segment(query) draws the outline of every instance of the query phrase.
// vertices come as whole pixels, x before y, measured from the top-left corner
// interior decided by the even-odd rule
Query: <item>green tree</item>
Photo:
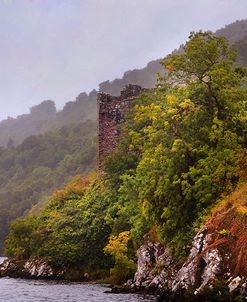
[[[157,226],[161,237],[170,247],[173,253],[180,257],[185,255],[194,232],[192,227],[204,214],[207,209],[218,200],[223,192],[227,193],[233,190],[238,182],[241,165],[246,159],[246,104],[247,94],[241,85],[244,74],[234,64],[236,53],[228,44],[224,37],[214,37],[211,33],[191,33],[190,40],[186,43],[183,54],[172,54],[161,63],[169,70],[159,83],[159,89],[152,93],[152,97],[146,96],[146,100],[135,107],[132,127],[129,131],[129,152],[139,153],[139,162],[134,172],[130,174],[127,169],[120,177],[123,181],[118,192],[127,203],[139,205],[145,218]]]

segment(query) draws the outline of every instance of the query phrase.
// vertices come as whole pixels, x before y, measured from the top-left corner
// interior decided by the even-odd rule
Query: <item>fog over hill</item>
[[[97,91],[93,90],[88,94],[83,92],[78,95],[74,101],[67,102],[61,111],[56,112],[54,103],[51,101],[43,101],[40,105],[32,107],[29,114],[25,114],[15,118],[9,118],[1,122],[0,123],[0,145],[6,147],[10,141],[15,145],[19,145],[27,136],[43,133],[54,128],[58,128],[71,123],[86,122],[84,121],[91,120],[96,122],[96,116],[97,108],[96,103]],[[125,72],[122,77],[111,81],[107,80],[99,84],[99,90],[103,92],[109,93],[117,96],[126,84],[136,84],[148,88],[154,87],[156,82],[158,72],[162,71],[162,67],[159,63],[160,58],[148,63],[145,68],[130,70]],[[237,21],[224,27],[216,31],[216,35],[223,35],[228,38],[230,42],[236,44],[239,52],[238,61],[247,67],[247,19],[245,20]]]
[[[232,22],[246,18],[247,4],[246,0],[233,0],[223,1],[162,0],[82,0],[37,0],[33,1],[25,0],[0,0],[0,37],[1,45],[0,66],[0,102],[1,106],[0,121],[9,117],[15,117],[24,113],[28,113],[30,108],[44,100],[53,100],[60,111],[67,101],[73,101],[78,94],[83,91],[88,93],[101,82],[118,78],[127,70],[139,69],[144,67],[147,62],[163,57],[171,52],[187,39],[190,31],[209,30],[214,31]]]

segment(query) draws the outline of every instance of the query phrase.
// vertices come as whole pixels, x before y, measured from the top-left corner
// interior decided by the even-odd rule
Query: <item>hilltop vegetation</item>
[[[246,76],[246,69],[235,64],[237,54],[224,37],[216,37],[209,33],[200,32],[191,34],[182,54],[173,54],[162,60],[162,65],[168,72],[159,80],[157,89],[145,93],[136,100],[136,104],[122,126],[121,139],[117,150],[106,159],[104,166],[104,176],[96,179],[88,178],[77,178],[62,191],[55,192],[40,212],[29,214],[13,223],[5,245],[5,255],[25,259],[34,256],[44,257],[52,266],[66,268],[71,267],[83,268],[88,271],[109,269],[113,260],[116,266],[110,271],[116,283],[133,273],[136,250],[142,242],[143,235],[148,232],[158,237],[160,241],[166,244],[178,262],[183,261],[186,256],[195,232],[210,211],[222,197],[234,191],[240,182],[246,179],[247,90],[243,86]]]

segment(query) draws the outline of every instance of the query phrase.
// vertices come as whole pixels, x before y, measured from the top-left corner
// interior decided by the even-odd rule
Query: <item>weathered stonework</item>
[[[119,129],[118,125],[124,120],[124,116],[127,111],[131,108],[133,99],[137,97],[144,89],[137,85],[127,85],[121,93],[120,96],[112,96],[108,94],[104,93],[98,93],[98,113],[99,117],[98,136],[98,165],[100,169],[104,160],[106,155],[110,153],[116,148],[119,135]]]

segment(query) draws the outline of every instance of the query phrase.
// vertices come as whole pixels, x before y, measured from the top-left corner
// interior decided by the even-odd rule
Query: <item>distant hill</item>
[[[241,65],[247,66],[247,34],[245,37],[240,40],[236,42],[236,44],[238,51],[238,60]]]
[[[41,133],[73,123],[85,122],[89,120],[96,122],[97,116],[97,104],[96,106],[97,91],[93,90],[88,94],[84,92],[80,93],[75,100],[76,101],[66,103],[62,111],[56,112],[55,106],[52,101],[44,101],[39,105],[31,108],[30,114],[22,115],[16,118],[9,118],[1,122],[0,123],[0,146],[6,147],[10,143],[17,145],[21,143],[28,136]],[[125,72],[122,78],[112,80],[112,81],[107,80],[99,84],[99,91],[108,93],[114,95],[119,95],[120,91],[128,84],[135,84],[146,88],[150,88],[154,87],[157,79],[157,73],[162,72],[162,68],[159,62],[161,59],[157,59],[148,63],[147,66],[141,69],[136,69]],[[246,66],[247,66],[247,19],[245,20],[237,21],[220,29],[215,32],[216,35],[223,35],[232,43],[236,44],[239,51],[238,62]]]
[[[228,25],[221,29],[216,31],[215,35],[222,35],[226,37],[229,41],[237,46],[238,52],[238,62],[242,65],[247,66],[247,19],[243,20],[239,20],[233,23]]]
[[[157,73],[162,71],[162,67],[159,62],[160,60],[160,59],[153,61],[152,61],[147,64],[147,66],[142,69],[136,69],[129,71],[125,72],[122,78],[113,80],[114,81],[106,81],[99,84],[99,91],[107,93],[114,95],[119,95],[119,94],[124,87],[129,84],[133,84],[138,85],[145,88],[151,88],[155,87],[156,82],[157,78]]]
[[[224,36],[228,39],[230,43],[235,43],[240,40],[247,36],[247,19],[243,20],[238,20],[235,22],[225,26],[225,27],[216,31],[215,34],[219,36]]]
[[[88,120],[96,121],[96,98],[97,92],[93,91],[88,95],[84,93],[79,94],[75,101],[66,103],[62,111],[57,112],[54,101],[45,101],[38,105],[31,108],[29,114],[20,115],[16,118],[9,118],[1,122],[0,123],[0,146],[7,147],[10,143],[15,146],[19,145],[26,138],[33,135],[44,133],[47,131],[53,130],[72,123],[78,123],[85,122]]]
[[[86,122],[87,120],[96,121],[97,117],[97,90],[93,90],[88,94],[83,92],[78,95],[74,101],[67,102],[62,110],[57,112],[53,101],[44,101],[39,105],[31,108],[30,113],[19,116],[16,118],[9,118],[1,122],[0,123],[0,146],[6,147],[10,141],[16,146],[22,142],[27,136],[38,134],[73,123]],[[150,88],[154,87],[157,79],[157,72],[161,71],[161,66],[158,59],[149,63],[145,68],[125,72],[121,79],[116,79],[113,81],[106,81],[99,84],[99,90],[103,92],[109,93],[114,95],[118,95],[125,85],[131,83],[139,85],[143,87]]]
[[[7,146],[8,143],[13,143],[16,145],[20,143],[27,137],[31,135],[41,133],[44,126],[55,118],[57,112],[54,101],[45,101],[40,104],[31,108],[29,114],[24,114],[16,118],[9,118],[5,120],[0,123],[0,146]]]
[[[59,129],[42,134],[30,136],[24,140],[21,144],[16,147],[10,146],[8,149],[0,150],[0,253],[6,233],[7,234],[10,222],[21,216],[29,209],[45,200],[45,196],[49,196],[54,190],[62,186],[70,180],[72,176],[80,174],[85,174],[95,168],[96,162],[96,127],[95,122],[89,121],[64,126]]]

